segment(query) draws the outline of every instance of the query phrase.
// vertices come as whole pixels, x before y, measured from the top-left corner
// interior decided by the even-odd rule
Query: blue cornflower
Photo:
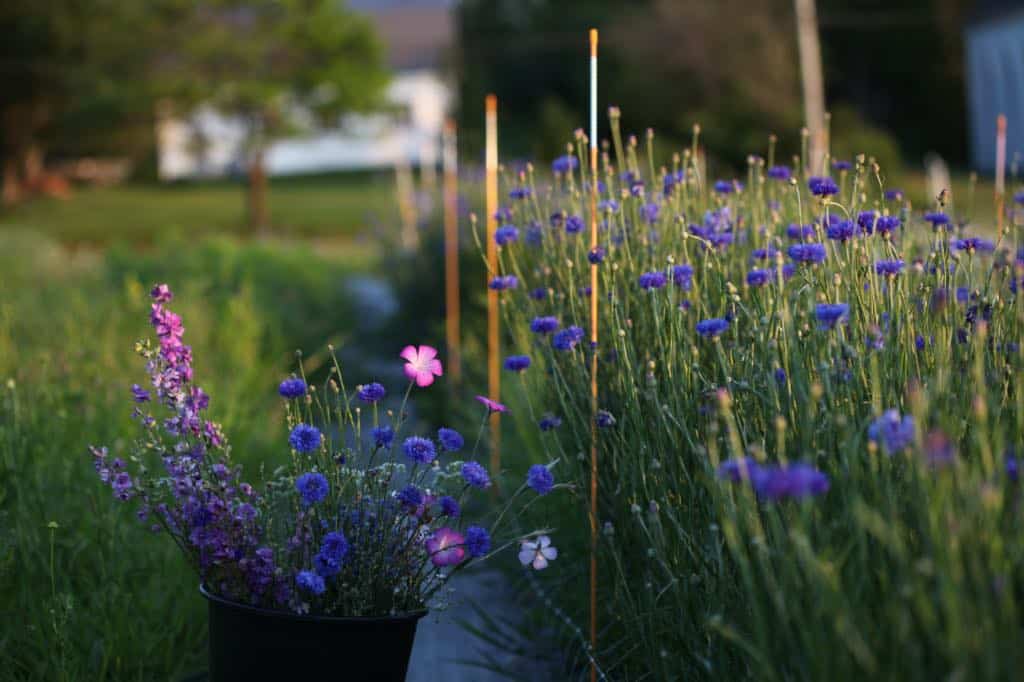
[[[387,425],[374,427],[371,432],[376,448],[389,448],[393,442],[394,436],[394,432],[391,426]]]
[[[898,410],[890,409],[874,420],[868,430],[868,436],[870,440],[881,443],[889,454],[895,454],[907,448],[913,443],[915,434],[915,421],[911,415],[901,416]]]
[[[551,414],[544,414],[539,422],[539,428],[543,431],[550,431],[556,429],[561,426],[562,422],[561,418]]]
[[[604,248],[600,246],[597,246],[589,251],[587,257],[589,262],[593,265],[598,265],[602,263],[606,256],[606,252]]]
[[[360,400],[369,403],[375,403],[383,399],[386,394],[385,388],[379,383],[375,382],[357,387],[357,393]]]
[[[469,485],[477,488],[484,489],[489,487],[491,483],[487,470],[480,464],[474,461],[470,461],[463,464],[461,470],[461,474],[465,482]]]
[[[491,545],[491,539],[487,530],[482,527],[473,525],[466,530],[465,539],[465,547],[471,557],[481,557],[485,555],[490,551]]]
[[[464,437],[457,431],[450,428],[443,427],[438,430],[438,440],[441,444],[444,450],[450,452],[456,452],[461,450],[464,446]]]
[[[721,194],[731,194],[735,189],[733,181],[723,180],[720,179],[715,182],[713,188],[716,193]]]
[[[562,174],[566,174],[579,167],[579,159],[572,155],[566,155],[556,158],[551,164],[552,172]]]
[[[512,219],[512,212],[510,208],[501,206],[497,209],[493,215],[493,217],[497,222],[501,223],[510,222]]]
[[[746,280],[749,285],[753,287],[761,287],[771,282],[772,274],[770,270],[762,269],[753,269],[746,275]]]
[[[316,451],[319,447],[321,443],[321,433],[317,428],[306,424],[300,423],[293,428],[288,439],[290,446],[298,452],[309,453]]]
[[[325,557],[340,564],[347,554],[349,550],[349,544],[343,532],[339,531],[333,531],[325,535],[321,544],[320,554]]]
[[[531,224],[527,229],[525,239],[526,244],[534,247],[542,245],[543,241],[543,229],[537,224]]]
[[[548,292],[547,288],[541,287],[537,287],[529,292],[530,298],[536,300],[543,300],[548,297]]]
[[[409,436],[403,443],[403,450],[406,456],[419,463],[427,464],[434,460],[436,456],[436,450],[433,442],[425,438],[417,436]]]
[[[504,368],[509,371],[516,372],[521,372],[527,369],[531,363],[529,356],[525,355],[513,355],[506,358],[504,362]]]
[[[719,336],[729,328],[730,324],[726,319],[720,318],[714,318],[703,320],[697,323],[696,328],[697,333],[706,338],[715,338]]]
[[[923,335],[918,334],[915,338],[915,348],[919,351],[925,350],[926,345],[926,341]]]
[[[323,594],[326,588],[323,578],[315,572],[307,570],[302,570],[296,576],[296,583],[298,587],[314,595],[318,595]]]
[[[554,333],[552,340],[552,345],[557,350],[566,351],[574,349],[579,342],[583,340],[585,333],[580,327],[574,325]]]
[[[904,197],[903,191],[899,189],[892,189],[884,191],[884,196],[886,200],[895,201],[902,201]]]
[[[924,214],[924,220],[932,224],[933,229],[937,229],[940,225],[946,225],[950,224],[950,220],[949,216],[942,212],[930,212]]]
[[[803,225],[792,223],[787,226],[786,233],[788,238],[795,241],[805,241],[816,236],[815,228],[811,224]]]
[[[839,171],[847,171],[851,170],[853,166],[850,161],[842,160],[834,160],[832,163],[832,169]]]
[[[900,226],[901,222],[900,218],[896,216],[879,216],[876,221],[875,228],[879,234],[885,235],[889,234]]]
[[[793,462],[785,467],[768,467],[762,469],[760,475],[751,479],[755,491],[760,498],[775,501],[787,498],[799,499],[820,495],[828,491],[830,484],[827,476],[813,466],[800,462]]]
[[[767,171],[767,176],[770,178],[783,181],[788,181],[792,176],[792,171],[788,166],[782,165],[771,166]]]
[[[513,188],[509,193],[509,197],[513,200],[520,200],[525,199],[531,196],[532,192],[531,188],[524,186],[523,187]]]
[[[460,516],[461,510],[459,503],[452,496],[443,496],[438,501],[442,516],[443,515],[452,518],[456,518]]]
[[[666,277],[664,273],[659,271],[654,271],[641,274],[639,278],[639,285],[643,290],[659,289],[665,286],[666,282]]]
[[[685,171],[681,169],[674,172],[665,174],[663,181],[663,195],[667,197],[671,195],[673,189],[685,180]]]
[[[595,422],[598,427],[603,428],[610,428],[615,425],[616,421],[613,415],[609,412],[605,410],[598,410],[595,416]]]
[[[876,220],[879,216],[878,212],[872,210],[870,211],[862,211],[858,213],[857,220],[857,224],[865,233],[872,234],[874,230]]]
[[[518,241],[519,235],[519,229],[512,225],[504,225],[496,229],[494,236],[495,241],[500,247],[512,242]]]
[[[773,375],[775,380],[778,384],[783,385],[787,382],[787,376],[786,371],[780,367],[775,369]]]
[[[557,318],[553,316],[543,316],[541,317],[535,317],[530,324],[530,330],[535,333],[540,334],[546,334],[551,333],[557,330],[559,326],[559,322]]]
[[[295,484],[296,489],[299,493],[303,503],[307,507],[317,503],[324,499],[327,495],[329,491],[329,485],[326,477],[317,472],[312,472],[303,474],[296,479]]]
[[[619,207],[619,203],[612,199],[607,199],[598,203],[598,211],[602,213],[614,213],[618,211]]]
[[[682,264],[672,267],[672,278],[675,285],[686,291],[692,290],[692,277],[694,272],[693,267],[688,264]]]
[[[744,480],[752,480],[762,472],[761,466],[753,457],[745,457],[741,458],[731,458],[722,462],[717,469],[716,473],[719,478],[735,483]]]
[[[405,507],[415,509],[423,502],[423,494],[415,485],[408,485],[396,492],[396,498]]]
[[[818,196],[828,196],[837,194],[839,190],[838,186],[831,177],[821,177],[815,176],[808,179],[808,187],[812,194]]]
[[[554,484],[554,479],[549,469],[543,465],[539,464],[535,464],[529,468],[527,476],[527,485],[540,495],[545,495],[550,492]]]
[[[824,329],[832,329],[840,322],[847,318],[849,311],[849,305],[844,303],[838,303],[836,304],[817,304],[815,307],[815,315],[819,322],[819,328]]]
[[[829,225],[826,230],[826,236],[830,239],[844,243],[855,236],[857,232],[856,226],[853,221],[847,220],[841,220],[836,223]]]
[[[512,275],[507,275],[505,276],[497,276],[492,279],[489,284],[490,289],[498,291],[515,288],[518,286],[518,280],[516,276]]]
[[[752,250],[751,255],[751,260],[773,260],[778,252],[776,248],[772,246],[765,248],[760,248]]]
[[[580,232],[584,229],[585,225],[583,218],[577,215],[570,215],[565,218],[565,231],[570,234],[575,234]]]
[[[894,260],[878,260],[875,265],[876,272],[878,275],[894,277],[900,274],[903,269],[905,264],[903,259],[898,259]]]
[[[968,253],[981,252],[993,252],[996,246],[990,241],[983,238],[975,237],[969,237],[967,238],[957,239],[953,241],[953,247],[958,250],[967,251]]]
[[[305,381],[300,378],[293,377],[284,380],[280,383],[278,391],[281,396],[285,398],[297,398],[305,394],[307,389]]]
[[[786,253],[795,261],[802,263],[821,263],[825,260],[827,253],[825,246],[819,243],[805,243],[790,246]]]
[[[640,214],[643,219],[650,224],[652,224],[657,221],[660,211],[660,207],[655,203],[647,203],[640,207]]]

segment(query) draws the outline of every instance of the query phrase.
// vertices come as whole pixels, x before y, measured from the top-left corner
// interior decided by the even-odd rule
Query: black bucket
[[[349,617],[307,616],[279,611],[266,610],[230,602],[209,593],[201,585],[200,590],[209,603],[209,682],[227,682],[265,680],[292,680],[362,682],[401,682],[405,680],[418,622],[428,611],[422,610],[395,617]]]

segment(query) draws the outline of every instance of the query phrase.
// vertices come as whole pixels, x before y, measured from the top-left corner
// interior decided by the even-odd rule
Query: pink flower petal
[[[430,386],[434,381],[434,375],[428,371],[420,371],[414,370],[415,374],[415,379],[417,386],[422,387]],[[409,377],[409,371],[405,372]]]
[[[431,346],[421,345],[419,348],[419,356],[421,363],[435,358],[438,354],[437,349]]]
[[[406,378],[412,381],[416,381],[419,375],[418,371],[414,365],[410,363],[404,364],[404,371]]]
[[[418,358],[418,354],[416,348],[411,345],[404,347],[400,354],[400,357],[412,363],[416,362]]]
[[[437,376],[442,376],[443,372],[442,362],[438,359],[433,359],[429,361],[427,367],[430,372]]]
[[[548,563],[547,559],[540,553],[537,553],[532,563],[532,567],[536,570],[541,570],[547,567]]]

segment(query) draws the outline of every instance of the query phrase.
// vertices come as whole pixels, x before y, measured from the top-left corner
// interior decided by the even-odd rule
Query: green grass
[[[0,214],[0,229],[30,230],[71,243],[104,244],[120,241],[150,243],[174,234],[189,238],[212,233],[246,235],[245,188],[241,183],[218,182],[214,183],[165,185],[127,185],[104,188],[81,188],[68,200],[46,199],[32,200]],[[268,196],[268,204],[272,226],[274,236],[333,238],[354,236],[380,224],[391,225],[397,220],[393,179],[386,175],[351,174],[296,178],[272,179]]]

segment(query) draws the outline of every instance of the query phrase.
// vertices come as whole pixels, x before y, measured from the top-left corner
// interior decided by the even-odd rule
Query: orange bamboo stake
[[[995,200],[997,216],[997,227],[1000,240],[1003,234],[1003,224],[1005,185],[1006,145],[1007,120],[1005,115],[999,114],[997,119],[996,159]]]
[[[590,676],[591,682],[596,682],[597,672],[595,659],[597,648],[597,554],[598,533],[597,506],[598,480],[596,413],[598,409],[598,303],[599,299],[598,284],[598,265],[591,264],[591,336],[592,348],[591,371],[591,437],[590,470],[590,519],[591,541],[590,570],[590,631],[591,659]],[[590,134],[591,204],[590,208],[591,250],[598,248],[597,192],[598,185],[597,106],[597,59],[598,29],[589,29],[590,53]]]
[[[443,145],[443,169],[445,265],[446,319],[446,336],[449,372],[454,385],[458,386],[461,381],[460,308],[459,275],[459,262],[457,179],[457,147],[456,128],[454,120],[449,118],[445,122],[442,141]]]
[[[486,179],[486,228],[488,271],[488,279],[498,275],[497,247],[494,236],[497,228],[496,214],[498,207],[497,171],[498,167],[497,132],[497,97],[490,93],[485,100],[486,155],[485,159]],[[498,294],[496,290],[488,288],[488,374],[489,396],[492,400],[500,402],[500,387]],[[492,448],[490,464],[492,474],[496,476],[500,470],[500,414],[494,411],[490,416],[490,428]]]

